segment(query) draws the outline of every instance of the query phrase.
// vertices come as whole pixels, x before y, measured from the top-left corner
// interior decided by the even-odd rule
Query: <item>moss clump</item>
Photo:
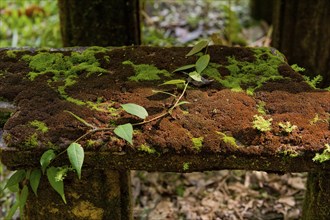
[[[235,59],[235,57],[227,57],[228,65],[222,67],[226,68],[230,71],[230,75],[222,77],[218,70],[218,68],[222,65],[210,63],[208,68],[206,68],[203,74],[212,78],[221,83],[224,87],[229,88],[233,91],[240,92],[245,90],[249,95],[253,95],[255,89],[259,88],[266,82],[270,80],[276,80],[284,78],[278,73],[278,66],[285,63],[285,59],[283,55],[279,52],[271,48],[250,48],[255,55],[255,62],[240,61]]]
[[[201,149],[203,145],[203,143],[204,137],[200,137],[196,138],[191,138],[191,140],[193,144],[193,148],[197,150],[197,151],[201,151]]]
[[[32,121],[29,123],[29,124],[34,127],[38,130],[42,132],[42,133],[46,133],[48,130],[48,129],[47,125],[43,122],[36,120]]]
[[[189,170],[190,163],[188,162],[184,162],[183,165],[183,170],[185,171]]]
[[[126,60],[128,61],[124,61],[122,64],[126,65],[130,65],[134,68],[135,72],[135,76],[133,76],[129,77],[129,80],[136,81],[136,82],[141,81],[150,81],[162,79],[160,77],[160,75],[167,77],[169,77],[172,75],[166,70],[161,70],[154,66],[153,65],[143,64],[136,65],[130,61]]]
[[[236,139],[234,137],[228,136],[224,133],[220,132],[215,132],[218,134],[222,136],[222,138],[221,138],[226,144],[230,144],[232,146],[238,147],[236,143]]]
[[[29,63],[29,67],[33,70],[28,74],[29,80],[35,80],[39,76],[46,74],[52,74],[52,78],[47,82],[51,85],[56,82],[57,86],[57,89],[61,96],[70,102],[80,105],[86,104],[82,101],[71,97],[66,93],[65,89],[75,84],[77,79],[81,73],[86,72],[88,78],[92,74],[96,73],[99,74],[107,73],[108,71],[100,67],[100,63],[98,61],[95,56],[96,53],[108,51],[105,48],[93,47],[87,49],[81,53],[77,52],[71,52],[71,56],[65,56],[61,53],[40,52],[33,56],[29,55],[25,55],[21,58]],[[62,84],[58,85],[58,82],[62,82]]]
[[[279,127],[283,128],[282,129],[285,133],[289,133],[294,132],[292,131],[298,128],[296,125],[292,125],[291,122],[287,121],[285,122],[281,123],[283,122],[278,123]]]
[[[296,151],[292,149],[287,149],[289,150],[280,151],[279,154],[283,154],[281,155],[292,158],[298,157],[300,154]]]
[[[266,115],[266,111],[267,112],[265,108],[266,104],[264,101],[259,101],[257,105],[257,109],[258,113],[262,115]]]
[[[316,153],[316,154],[313,159],[314,162],[317,162],[322,163],[326,161],[330,160],[330,146],[329,144],[325,144],[325,148],[326,147],[320,155],[320,153]]]
[[[156,150],[145,144],[141,144],[138,149],[140,151],[145,152],[149,154],[153,154],[156,153]]]
[[[266,132],[271,130],[272,129],[271,126],[271,121],[273,120],[272,118],[268,119],[265,119],[263,116],[255,115],[254,114],[253,127],[254,128],[262,132]]]
[[[17,50],[8,50],[7,52],[6,50],[6,55],[10,58],[16,58],[16,54]]]
[[[36,133],[33,134],[26,139],[24,143],[24,146],[28,148],[33,148],[38,146],[38,137]]]

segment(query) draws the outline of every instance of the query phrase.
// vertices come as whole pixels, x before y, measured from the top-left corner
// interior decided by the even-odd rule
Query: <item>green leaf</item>
[[[63,180],[60,180],[56,179],[57,172],[59,171],[59,168],[51,167],[47,169],[47,177],[49,182],[52,187],[61,197],[65,204],[66,204],[66,201],[64,193],[64,187]]]
[[[208,66],[210,59],[210,55],[207,54],[202,56],[197,60],[196,65],[196,70],[198,73],[202,73],[203,70]]]
[[[139,105],[133,103],[129,103],[127,104],[123,104],[121,105],[125,111],[142,119],[145,119],[148,115],[148,113],[145,108]]]
[[[176,80],[171,80],[167,81],[160,85],[172,85],[183,84],[187,81],[179,79],[174,79]]]
[[[28,191],[29,193],[27,185],[24,185],[23,189],[22,189],[20,194],[19,197],[19,205],[21,217],[21,219],[23,219],[22,216],[23,216],[24,208],[25,205],[28,197]]]
[[[41,176],[41,170],[39,169],[35,169],[31,172],[30,179],[30,185],[35,195],[37,196],[37,190],[40,182]]]
[[[184,70],[190,69],[195,67],[195,64],[188,64],[190,65],[185,65],[174,70],[173,72],[183,71]]]
[[[17,184],[7,187],[11,192],[19,192],[20,188],[19,189],[19,184]]]
[[[73,142],[75,143],[71,143],[67,150],[67,152],[70,162],[72,166],[76,171],[78,175],[78,178],[81,179],[81,169],[83,164],[84,158],[84,150],[81,146],[80,144]]]
[[[175,97],[177,96],[169,92],[158,90],[152,90],[153,93],[161,93]]]
[[[12,206],[8,212],[6,218],[5,216],[5,220],[9,220],[14,218],[13,217],[16,212],[16,211],[18,208],[20,204],[19,200],[16,200],[16,201],[13,206]]]
[[[199,52],[206,47],[209,43],[207,40],[202,40],[193,47],[186,56],[190,56],[195,54]]]
[[[132,139],[133,135],[133,129],[132,124],[128,123],[126,124],[117,126],[114,130],[114,133],[121,138],[127,141],[132,145],[133,145]]]
[[[46,151],[45,151],[41,157],[40,159],[40,163],[42,168],[42,171],[44,174],[46,169],[50,163],[56,156],[57,155],[53,152],[55,151],[51,149]]]
[[[14,186],[19,184],[20,182],[24,180],[26,175],[26,171],[24,170],[19,170],[15,172],[8,180],[4,188],[4,189],[6,188],[10,188]]]
[[[202,81],[201,75],[196,71],[194,71],[190,73],[189,72],[189,76],[194,80],[200,82]]]

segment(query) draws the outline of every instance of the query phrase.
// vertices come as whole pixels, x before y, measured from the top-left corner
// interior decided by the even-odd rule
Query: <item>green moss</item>
[[[294,150],[290,149],[284,151],[278,152],[284,156],[291,157],[289,158],[294,158],[299,156],[299,153]]]
[[[268,119],[265,119],[263,116],[255,115],[254,114],[253,127],[254,128],[262,132],[270,131],[271,129],[271,121],[273,120],[272,118]]]
[[[57,53],[41,52],[33,56],[29,55],[25,55],[21,58],[28,63],[32,71],[28,73],[29,80],[35,80],[38,76],[46,74],[52,74],[52,78],[48,82],[51,86],[55,81],[57,84],[57,89],[60,94],[64,98],[68,101],[80,105],[86,104],[82,101],[71,97],[66,93],[65,89],[75,84],[77,79],[81,73],[86,73],[86,77],[88,77],[92,74],[101,74],[109,72],[105,69],[101,68],[99,63],[95,56],[96,53],[109,51],[107,49],[99,47],[92,47],[87,49],[81,53],[77,52],[71,52],[71,56],[65,56],[61,53]],[[58,85],[58,81],[63,84]]]
[[[16,51],[14,50],[8,50],[7,52],[6,50],[6,55],[10,58],[16,58]]]
[[[36,133],[33,134],[29,137],[28,137],[24,143],[24,146],[29,148],[33,148],[38,146],[38,137]]]
[[[310,78],[310,77],[304,75],[303,78],[304,78],[306,83],[311,87],[315,89],[316,89],[318,84],[323,80],[323,77],[320,75],[315,76],[314,78]]]
[[[191,140],[193,144],[193,148],[197,150],[197,151],[201,151],[201,149],[203,145],[203,143],[204,137],[200,137],[196,138],[191,138]]]
[[[86,145],[86,147],[90,148],[95,146],[95,144],[96,146],[98,142],[94,140],[89,140],[91,139],[87,140]]]
[[[3,138],[6,143],[10,142],[12,138],[11,134],[7,133],[4,133],[3,136]]]
[[[238,147],[238,145],[236,143],[236,139],[234,137],[228,136],[224,133],[220,132],[215,132],[218,134],[222,136],[222,138],[221,138],[226,144],[230,144],[232,146]]]
[[[325,144],[325,148],[326,147],[321,154],[317,153],[316,154],[313,159],[314,162],[317,162],[322,163],[326,161],[330,160],[330,146],[329,144]]]
[[[48,148],[46,149],[52,149],[56,150],[59,149],[59,146],[58,146],[53,143],[49,141],[44,145]]]
[[[156,153],[156,150],[145,144],[141,144],[138,149],[140,151],[145,152],[149,154],[153,154]]]
[[[294,71],[298,72],[302,72],[306,70],[304,69],[306,68],[300,67],[296,64],[292,64],[294,65],[291,65],[291,67]]]
[[[313,119],[310,120],[310,124],[313,125],[317,124],[319,122],[329,123],[330,121],[330,116],[329,119],[323,118],[323,119],[319,117],[320,116],[316,113]]]
[[[259,101],[257,105],[257,109],[258,113],[262,115],[266,115],[266,111],[265,107],[266,103],[263,101]]]
[[[183,170],[185,171],[189,170],[190,163],[188,162],[184,162],[183,165]]]
[[[122,64],[126,65],[130,65],[134,68],[135,72],[135,76],[133,76],[129,77],[129,80],[136,81],[136,82],[141,81],[150,81],[162,79],[160,77],[160,75],[167,77],[169,77],[172,75],[166,70],[161,70],[154,66],[153,65],[143,64],[136,65],[130,61],[126,60],[128,61],[124,61]]]
[[[29,124],[34,127],[38,130],[42,132],[42,133],[46,133],[48,130],[48,129],[47,125],[43,122],[36,120],[32,121],[29,123]]]
[[[281,123],[283,122],[278,123],[279,127],[281,127],[285,133],[290,133],[294,130],[298,128],[296,125],[292,125],[291,122],[287,121],[285,122]]]
[[[222,77],[218,70],[221,65],[210,63],[208,67],[204,70],[203,74],[214,79],[220,83],[225,87],[230,89],[235,92],[239,92],[244,91],[243,87],[249,95],[253,95],[255,89],[259,88],[266,82],[270,80],[276,80],[284,78],[278,73],[278,66],[285,62],[284,56],[278,51],[271,48],[249,48],[255,55],[255,62],[240,61],[233,57],[227,57],[228,65],[222,67],[228,68],[230,75]]]

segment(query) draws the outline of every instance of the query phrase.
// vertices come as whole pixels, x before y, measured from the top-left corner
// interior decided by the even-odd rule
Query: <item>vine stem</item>
[[[164,117],[169,114],[171,114],[174,109],[179,105],[179,103],[183,97],[186,92],[189,82],[188,82],[183,85],[185,85],[183,90],[179,97],[178,97],[176,101],[170,109],[166,112],[162,114],[148,120],[132,124],[132,126],[134,126],[146,124]],[[97,132],[104,131],[110,131],[115,129],[113,128],[96,128],[93,126],[94,127],[93,129],[86,132],[86,133],[75,140],[76,143],[84,138],[89,135]],[[61,153],[62,155],[66,150],[58,154],[58,157]]]

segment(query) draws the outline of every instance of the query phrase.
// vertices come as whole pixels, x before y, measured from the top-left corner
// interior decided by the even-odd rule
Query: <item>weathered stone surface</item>
[[[79,140],[86,152],[85,167],[95,167],[105,169],[132,169],[187,172],[202,170],[231,169],[251,169],[278,172],[303,171],[327,169],[328,162],[320,163],[312,160],[316,153],[322,153],[329,141],[330,132],[329,127],[330,95],[328,91],[313,89],[303,80],[302,76],[291,68],[280,53],[268,48],[255,49],[247,48],[232,48],[215,46],[208,48],[212,63],[204,72],[204,77],[214,81],[201,87],[191,84],[181,100],[190,102],[175,109],[172,113],[151,122],[136,126],[132,145],[117,137],[113,132],[113,124],[140,123],[141,120],[122,111],[120,104],[135,103],[145,107],[149,113],[148,121],[168,111],[175,101],[173,96],[162,93],[154,93],[153,90],[163,90],[178,96],[182,93],[182,87],[159,85],[169,80],[188,78],[184,73],[172,73],[176,68],[197,62],[198,56],[185,57],[190,48],[125,47],[108,49],[100,48],[90,48],[84,51],[66,49],[49,51],[43,50],[0,51],[0,97],[13,103],[18,108],[4,126],[4,140],[1,155],[2,162],[12,169],[38,166],[40,155],[47,149],[51,148],[59,152],[91,129],[71,115],[68,110],[98,128],[107,129],[92,133]],[[272,119],[271,131],[261,132],[253,127],[254,115],[262,115],[267,119]],[[35,120],[43,122],[48,128],[48,132],[42,132],[30,124]],[[285,132],[278,124],[288,122],[298,127],[291,132]],[[67,158],[63,155],[53,162],[57,165],[68,164]]]

